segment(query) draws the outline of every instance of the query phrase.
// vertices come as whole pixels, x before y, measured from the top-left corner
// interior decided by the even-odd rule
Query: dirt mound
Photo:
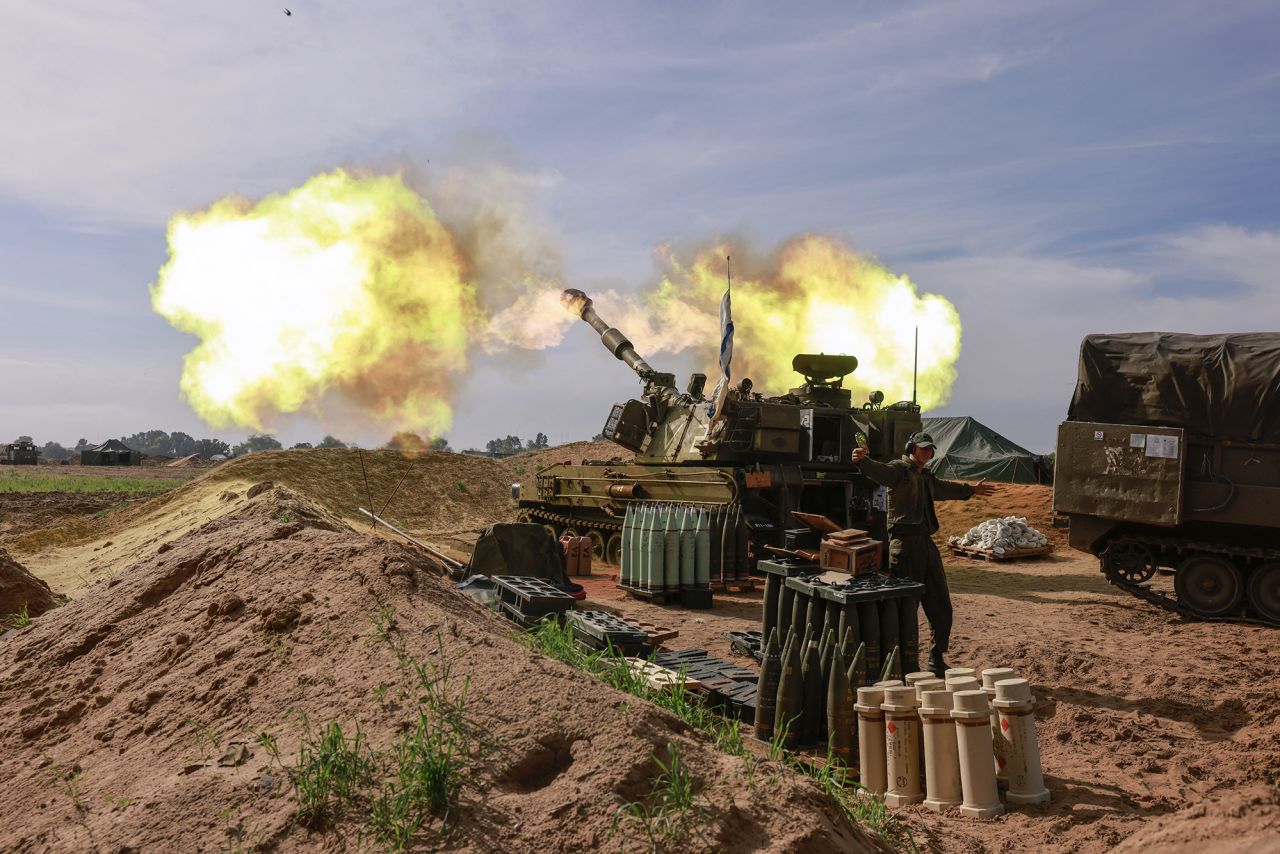
[[[495,746],[465,782],[443,840],[432,826],[415,840],[419,847],[490,851],[626,849],[631,841],[610,835],[621,806],[644,798],[661,771],[653,759],[676,743],[708,808],[691,848],[758,851],[863,850],[875,844],[834,814],[814,783],[774,763],[729,758],[676,718],[518,644],[507,624],[447,588],[424,557],[396,543],[358,535],[334,512],[278,484],[228,501],[236,508],[173,540],[107,582],[0,643],[0,713],[16,724],[0,732],[0,811],[24,818],[0,828],[0,850],[212,850],[258,846],[295,850],[335,850],[356,844],[363,816],[357,812],[332,817],[312,831],[295,821],[299,801],[287,769],[298,766],[305,732],[319,734],[333,721],[378,749],[389,747],[416,719],[414,665],[467,686],[466,722]]]
[[[357,510],[362,506],[415,530],[482,527],[511,509],[509,469],[496,459],[444,452],[425,452],[406,455],[389,450],[367,451],[336,449],[315,449],[311,450],[259,453],[227,462],[206,476],[212,481],[273,482],[297,490],[335,514],[350,520],[368,522]]]
[[[15,536],[66,522],[72,522],[83,517],[91,517],[135,501],[145,500],[146,496],[115,492],[87,493],[57,492],[29,492],[25,493],[0,493],[0,535]]]
[[[358,528],[370,526],[370,520],[359,513],[358,507],[371,507],[394,524],[431,538],[454,532],[474,532],[495,521],[514,519],[514,505],[510,496],[511,471],[497,460],[450,453],[430,452],[409,456],[389,451],[366,452],[342,449],[265,452],[230,461],[163,495],[98,516],[81,516],[5,538],[7,547],[34,572],[74,598],[89,586],[198,526],[238,509],[255,483],[272,482],[306,495],[322,508]],[[160,468],[148,471],[172,472],[181,470]]]
[[[523,453],[502,460],[516,473],[531,477],[540,469],[556,463],[580,464],[586,460],[610,460],[617,459],[628,463],[634,460],[635,454],[606,439],[570,443],[543,450]]]
[[[0,617],[18,613],[25,607],[28,616],[33,617],[43,613],[57,606],[60,600],[45,582],[32,574],[23,566],[12,558],[4,549],[0,547]]]

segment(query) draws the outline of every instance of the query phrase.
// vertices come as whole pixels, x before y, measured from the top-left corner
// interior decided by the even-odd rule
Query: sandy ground
[[[14,724],[3,737],[1,810],[25,817],[0,831],[0,850],[214,850],[255,841],[284,850],[340,849],[341,822],[327,834],[293,828],[286,776],[257,749],[243,767],[219,767],[208,754],[265,726],[277,728],[286,762],[295,761],[300,734],[290,710],[303,709],[315,721],[358,719],[376,743],[386,744],[404,724],[404,708],[391,709],[372,692],[398,679],[394,658],[371,646],[369,615],[392,601],[406,642],[425,657],[440,656],[439,631],[476,685],[476,712],[508,745],[479,771],[446,847],[458,850],[611,850],[621,846],[604,819],[647,787],[654,773],[652,754],[673,738],[686,747],[716,811],[703,842],[727,850],[855,850],[868,844],[832,816],[811,784],[782,769],[767,768],[765,787],[672,718],[527,651],[511,640],[509,627],[449,593],[414,549],[367,535],[355,507],[386,500],[386,514],[419,532],[462,536],[511,513],[509,482],[548,460],[608,457],[587,443],[502,461],[431,453],[416,461],[385,453],[321,452],[265,454],[227,464],[164,497],[0,539],[16,559],[45,579],[80,580],[75,600],[0,640],[0,708]],[[1049,559],[991,564],[945,557],[957,615],[950,660],[953,665],[1012,667],[1033,682],[1043,763],[1053,802],[982,823],[911,807],[899,812],[922,849],[946,851],[1280,850],[1280,666],[1274,629],[1189,622],[1119,593],[1104,582],[1094,558],[1070,551],[1048,520],[1052,492],[1044,487],[1004,487],[988,500],[942,504],[940,539],[996,515],[1022,515],[1059,545]],[[604,607],[680,631],[673,648],[703,647],[724,658],[734,656],[722,632],[758,626],[760,592],[718,595],[710,612],[659,607],[623,598],[603,568],[588,583],[588,607]],[[277,485],[250,498],[250,487],[265,480]]]
[[[99,851],[346,850],[357,847],[363,828],[355,815],[334,812],[312,828],[299,826],[290,770],[300,765],[302,740],[335,722],[385,751],[415,722],[428,694],[466,700],[463,724],[472,757],[448,825],[434,822],[415,838],[415,850],[528,851],[640,850],[637,835],[614,825],[624,806],[647,798],[673,743],[692,774],[700,812],[689,850],[800,851],[874,849],[878,844],[836,815],[812,782],[776,763],[750,763],[718,752],[707,738],[670,715],[520,645],[513,626],[456,594],[428,561],[404,546],[355,532],[338,518],[291,490],[277,486],[228,497],[228,512],[178,537],[80,597],[0,640],[0,710],[14,725],[0,732],[0,810],[11,819],[0,827],[0,851]],[[275,735],[278,757],[253,734]]]
[[[910,807],[899,812],[922,848],[947,852],[1042,850],[1105,851],[1116,847],[1128,851],[1280,851],[1280,635],[1265,627],[1191,622],[1138,601],[1107,584],[1094,557],[1064,547],[1065,531],[1050,526],[1051,489],[1004,485],[990,499],[939,505],[945,527],[938,540],[995,515],[1022,515],[1060,546],[1049,558],[993,563],[956,558],[943,549],[956,616],[949,662],[954,666],[1011,667],[1033,683],[1043,766],[1053,801],[1045,807],[1014,807],[1002,818],[985,823]],[[681,632],[675,647],[703,647],[720,657],[755,664],[731,649],[725,631],[759,628],[761,592],[717,594],[711,611],[688,611],[629,599],[604,568],[586,582],[590,603]],[[922,616],[921,638],[930,636]]]

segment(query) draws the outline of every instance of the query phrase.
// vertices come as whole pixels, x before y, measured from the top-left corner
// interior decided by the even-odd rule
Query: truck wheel
[[[1232,562],[1220,556],[1199,554],[1193,554],[1178,567],[1174,580],[1178,601],[1200,616],[1211,618],[1228,616],[1238,611],[1243,594],[1243,585],[1240,571]]]
[[[1280,625],[1280,561],[1272,561],[1261,566],[1254,570],[1248,581],[1248,601],[1253,610],[1266,621],[1274,625]]]

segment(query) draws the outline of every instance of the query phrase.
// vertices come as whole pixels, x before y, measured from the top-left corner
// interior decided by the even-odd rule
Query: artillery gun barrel
[[[566,289],[562,292],[561,300],[566,309],[579,316],[591,326],[600,336],[602,342],[616,358],[623,361],[644,380],[649,380],[656,372],[636,351],[631,343],[621,331],[608,325],[594,310],[592,300],[582,291],[575,289]]]

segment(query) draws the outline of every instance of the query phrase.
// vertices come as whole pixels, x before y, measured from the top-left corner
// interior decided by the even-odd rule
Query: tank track
[[[622,523],[582,519],[563,514],[537,508],[526,508],[521,514],[527,514],[530,520],[539,523],[550,523],[568,527],[580,528],[584,532],[589,529],[593,529],[601,531],[618,532],[622,531]]]
[[[1232,546],[1219,543],[1144,535],[1122,535],[1123,540],[1137,542],[1147,547],[1154,553],[1167,554],[1171,552],[1180,557],[1189,552],[1217,555],[1229,558],[1244,557],[1263,560],[1280,559],[1280,549]],[[1273,627],[1278,625],[1246,612],[1247,596],[1242,598],[1241,613],[1220,617],[1206,617],[1179,603],[1176,598],[1153,590],[1143,584],[1134,584],[1106,573],[1105,568],[1103,572],[1109,583],[1133,595],[1167,611],[1198,621],[1243,623]]]
[[[573,528],[581,535],[597,534],[598,539],[592,550],[593,559],[608,562],[608,542],[612,535],[622,531],[622,523],[602,520],[592,520],[575,517],[565,514],[539,508],[527,508],[521,511],[521,518],[535,523],[556,525],[561,528]]]

